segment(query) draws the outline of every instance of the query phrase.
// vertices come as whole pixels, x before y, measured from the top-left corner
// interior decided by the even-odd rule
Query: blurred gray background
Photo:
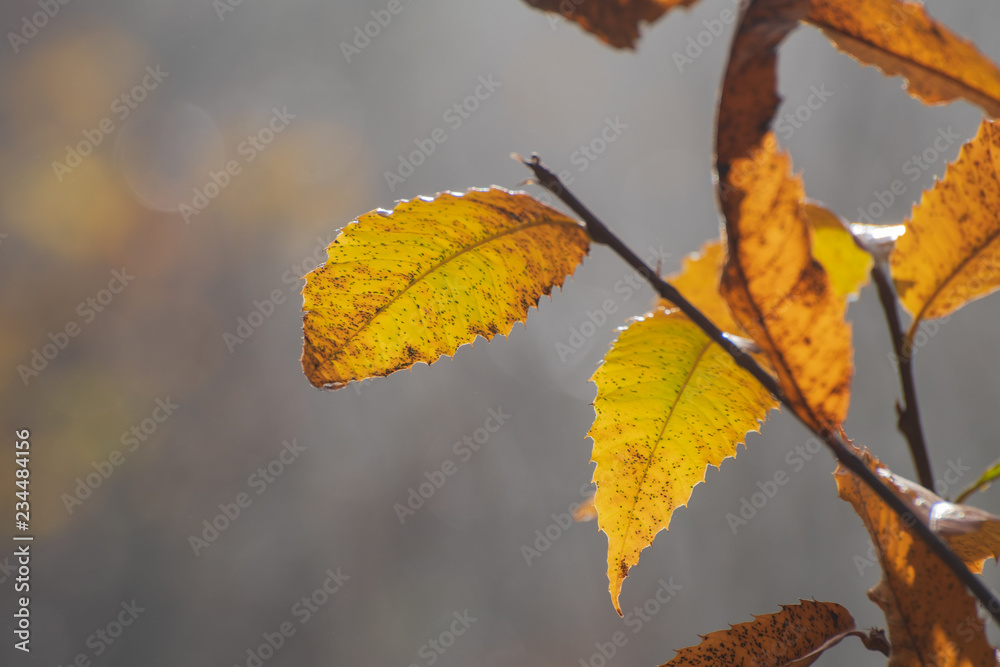
[[[715,101],[733,25],[681,69],[673,57],[734,2],[705,0],[646,29],[635,53],[616,52],[571,24],[532,10],[519,1],[410,0],[356,53],[344,49],[389,1],[68,1],[34,32],[25,27],[41,3],[18,0],[0,8],[5,41],[0,52],[0,253],[4,322],[0,335],[5,433],[31,429],[33,649],[29,657],[12,650],[12,559],[2,560],[3,664],[186,665],[594,665],[619,630],[627,639],[607,665],[658,665],[702,635],[808,597],[845,604],[862,627],[885,623],[864,592],[879,580],[860,521],[836,495],[825,450],[796,470],[786,457],[809,438],[794,420],[778,413],[695,492],[624,583],[622,609],[646,606],[647,620],[627,624],[615,614],[606,589],[606,539],[594,522],[561,527],[562,517],[590,478],[591,374],[622,323],[650,307],[649,289],[625,299],[612,288],[630,272],[611,252],[597,246],[569,282],[507,337],[463,348],[451,359],[334,392],[314,391],[301,373],[300,281],[338,229],[361,213],[421,194],[495,184],[514,188],[528,173],[507,154],[538,151],[552,168],[571,171],[572,189],[641,254],[662,253],[665,273],[720,231],[710,172]],[[853,220],[898,178],[907,187],[878,222],[898,221],[977,129],[982,113],[964,103],[926,108],[889,79],[835,51],[820,33],[803,26],[781,50],[782,113],[796,112],[816,85],[833,94],[801,127],[779,134],[812,196]],[[935,330],[915,360],[921,405],[940,490],[953,497],[1000,454],[996,297],[971,304]],[[872,289],[851,306],[858,368],[847,431],[905,477],[914,475],[908,452],[894,426],[897,389],[885,324]],[[1000,5],[935,1],[929,11],[1000,61]],[[791,480],[735,535],[725,519],[780,469]],[[448,460],[459,470],[402,524],[394,508]],[[609,297],[619,309],[575,354],[562,359],[556,350]],[[439,127],[448,138],[393,190],[384,176]],[[482,427],[493,409],[511,416],[467,461],[452,446]],[[904,165],[949,128],[961,137],[913,180]],[[851,640],[821,659],[824,665],[885,664]],[[13,525],[13,453],[0,457],[4,525]],[[499,85],[464,118],[448,111],[475,92],[481,76]],[[624,128],[594,161],[580,156],[610,120]],[[669,579],[682,588],[662,607],[648,603]],[[523,552],[546,532],[557,537],[529,564]],[[973,499],[985,509],[1000,510],[995,488]],[[37,376],[21,372],[50,344]],[[341,582],[332,596],[322,591],[330,570]],[[246,504],[232,521],[220,512],[240,499]],[[234,344],[241,318],[256,326]],[[132,275],[123,290],[112,271]]]

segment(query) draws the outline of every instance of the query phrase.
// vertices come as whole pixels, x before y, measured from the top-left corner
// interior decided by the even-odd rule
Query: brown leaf
[[[707,665],[759,667],[805,667],[813,663],[825,649],[829,648],[850,634],[863,634],[854,632],[855,622],[847,610],[837,603],[801,600],[799,605],[783,605],[780,612],[755,617],[755,621],[734,625],[729,630],[717,631],[704,636],[701,644],[679,650],[674,658],[661,667],[703,667]]]
[[[639,28],[640,22],[652,23],[658,19],[668,10],[678,6],[690,6],[698,0],[524,0],[530,5],[544,11],[558,13],[567,19],[575,21],[584,29],[616,48],[633,48],[639,36]]]
[[[764,152],[764,142],[780,100],[777,90],[776,65],[776,48],[806,15],[809,3],[802,0],[755,0],[747,9],[740,21],[734,38],[721,92],[717,121],[716,142],[716,166],[719,178],[718,185],[723,211],[729,219],[728,211],[738,209],[740,196],[738,184],[730,182],[730,171],[734,161],[753,157]]]
[[[972,44],[928,16],[921,3],[896,0],[812,0],[807,21],[822,30],[838,48],[865,64],[876,66],[887,75],[903,75],[907,81],[906,88],[909,93],[926,104],[940,104],[963,98],[979,106],[992,116],[1000,115],[1000,69]]]
[[[855,450],[872,470],[914,508],[914,514],[906,523],[865,484],[840,465],[835,473],[840,497],[851,503],[868,530],[883,571],[882,581],[869,591],[869,596],[886,614],[892,651],[889,667],[933,665],[942,667],[996,665],[994,653],[987,640],[983,621],[978,615],[975,601],[955,575],[909,528],[923,512],[914,500],[913,483],[904,484],[867,451]]]

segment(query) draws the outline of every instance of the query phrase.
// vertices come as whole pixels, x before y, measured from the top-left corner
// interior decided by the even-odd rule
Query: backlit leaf
[[[688,503],[693,487],[704,480],[708,465],[718,466],[727,457],[733,456],[748,431],[756,431],[770,409],[777,406],[773,398],[749,373],[737,366],[730,356],[679,311],[660,308],[645,317],[634,320],[620,335],[592,378],[599,390],[595,402],[596,417],[589,434],[594,440],[593,461],[597,464],[594,474],[599,527],[608,535],[608,566],[609,588],[616,610],[621,614],[619,599],[623,579],[658,532],[667,528],[674,510]]]
[[[986,295],[1000,287],[1000,140],[1000,124],[984,119],[975,138],[963,146],[956,161],[948,165],[943,179],[936,182],[933,188],[925,192],[906,224],[907,231],[897,242],[891,258],[892,273],[902,304],[915,317],[909,333],[911,339],[922,320],[942,317],[950,314],[968,302]]]
[[[956,576],[867,485],[840,465],[835,474],[840,497],[850,503],[861,518],[869,532],[883,572],[882,581],[869,591],[869,597],[885,611],[892,650],[889,667],[937,665],[942,667],[996,665],[994,653],[987,640],[983,620],[978,616],[976,602]],[[870,468],[914,509],[917,516],[921,514],[907,488],[867,451],[856,450]]]
[[[811,231],[804,208],[804,193],[800,178],[792,177],[789,157],[779,151],[775,137],[768,130],[780,100],[776,88],[776,48],[804,16],[807,5],[798,0],[759,0],[749,5],[738,26],[724,80],[717,117],[716,156],[718,194],[725,219],[729,252],[721,290],[739,324],[768,356],[792,408],[806,424],[818,430],[836,427],[846,418],[853,367],[850,329],[844,320],[845,302],[832,288],[823,266],[812,257]]]
[[[573,272],[590,248],[587,235],[582,225],[527,195],[496,187],[400,202],[393,212],[372,211],[345,227],[329,247],[327,263],[308,274],[303,292],[304,328],[303,370],[314,386],[337,388],[352,380],[385,375],[421,362],[431,363],[481,336],[488,338],[510,332],[515,322],[524,322],[529,309]]]
[[[927,489],[911,481],[885,471],[884,477],[891,482],[899,493],[905,495],[915,514],[948,544],[970,569],[981,574],[986,560],[997,557],[1000,552],[1000,517],[970,506],[949,502]]]
[[[784,152],[761,151],[741,185],[741,206],[727,216],[729,255],[721,289],[736,319],[767,355],[794,410],[810,426],[820,430],[839,426],[846,417],[853,369],[850,326],[844,320],[845,300],[835,292],[822,265],[811,254],[811,230],[804,208],[804,194],[800,179],[790,174],[790,161]],[[742,159],[734,163],[735,170],[745,170]]]
[[[745,176],[744,171],[752,173],[756,168],[753,158],[760,156],[767,161],[767,153],[775,151],[776,143],[769,129],[781,100],[777,92],[776,49],[805,17],[809,3],[802,0],[756,0],[748,6],[740,20],[731,48],[722,87],[716,121],[716,152],[717,188],[723,212],[727,220],[739,207],[742,194],[741,182]]]
[[[678,6],[689,6],[698,0],[524,0],[530,5],[541,10],[560,14],[563,18],[575,21],[584,29],[598,37],[613,47],[622,48],[633,48],[639,36],[639,27],[641,22],[652,23],[662,16],[668,10]]]
[[[679,650],[674,658],[660,667],[703,667],[707,666],[744,667],[806,667],[814,662],[824,651],[848,636],[862,633],[855,631],[855,621],[845,608],[836,603],[802,600],[796,605],[783,605],[780,612],[758,616],[753,621],[734,625],[728,630],[717,631],[704,636],[701,644]]]
[[[832,287],[839,296],[856,296],[867,282],[872,263],[872,257],[855,243],[851,232],[836,215],[824,207],[814,203],[807,203],[803,209],[812,227],[812,254],[824,267],[830,277]],[[719,241],[710,241],[695,255],[690,255],[683,260],[683,270],[681,274],[671,279],[673,286],[724,332],[742,334],[743,330],[733,319],[729,306],[719,292],[719,278],[726,259],[725,245]]]
[[[902,75],[907,79],[907,92],[927,104],[940,104],[963,98],[979,106],[992,116],[1000,115],[1000,69],[971,43],[929,17],[921,3],[898,0],[812,0],[807,21],[822,30],[838,48],[865,64],[875,66],[888,76]]]
[[[720,292],[720,284],[726,257],[725,243],[717,239],[705,243],[699,252],[689,254],[683,259],[682,270],[677,274],[668,277],[669,282],[692,304],[706,316],[735,343],[752,356],[766,370],[773,372],[769,359],[761,353],[755,342],[746,337],[746,333],[733,317],[729,306]],[[659,305],[668,308],[675,307],[669,301],[660,300]]]
[[[725,332],[742,335],[742,329],[733,318],[729,306],[719,293],[719,285],[725,260],[726,249],[722,241],[708,241],[697,254],[691,254],[684,258],[680,273],[669,278],[670,283],[690,302],[721,330]]]
[[[836,215],[824,207],[808,202],[804,207],[804,211],[812,227],[812,255],[825,269],[834,292],[839,297],[857,297],[862,287],[867,283],[873,262],[872,256],[857,245],[851,232]]]

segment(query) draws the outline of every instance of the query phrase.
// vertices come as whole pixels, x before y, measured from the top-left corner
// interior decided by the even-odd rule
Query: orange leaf
[[[729,630],[717,631],[704,636],[701,644],[679,650],[674,658],[661,667],[701,667],[707,665],[759,667],[774,667],[792,665],[805,667],[815,661],[823,651],[850,634],[863,634],[853,630],[856,622],[845,608],[836,603],[801,600],[799,605],[783,605],[780,612],[755,617],[754,621],[734,625]]]
[[[883,578],[869,593],[869,597],[884,610],[889,626],[889,638],[893,648],[889,667],[934,664],[942,667],[996,665],[994,653],[987,640],[983,620],[978,616],[976,602],[956,576],[871,489],[840,465],[835,473],[840,497],[850,503],[862,519],[871,537],[883,571]],[[914,514],[919,517],[921,512],[912,492],[912,483],[903,484],[867,451],[855,450],[875,473],[914,508]]]
[[[930,523],[935,532],[940,535],[973,572],[982,574],[987,559],[1000,557],[1000,517],[970,506],[958,505],[946,501],[942,501],[934,506]]]
[[[698,0],[525,0],[528,4],[543,11],[559,13],[565,18],[575,21],[584,29],[616,48],[633,48],[639,36],[639,28],[640,22],[652,23],[658,19],[668,10],[678,6],[687,6],[693,4]]]
[[[955,553],[976,573],[982,573],[986,560],[1000,556],[1000,517],[971,506],[949,502],[927,489],[911,481],[885,471],[885,478],[895,486],[897,491],[906,496],[916,515],[950,546]]]
[[[956,161],[948,166],[944,177],[925,193],[906,224],[906,232],[896,243],[896,248],[891,257],[892,274],[903,305],[915,318],[909,334],[911,341],[921,320],[943,317],[950,314],[968,302],[986,295],[1000,287],[1000,183],[1000,122],[983,120],[976,138],[963,146]]]
[[[811,255],[811,229],[803,208],[804,194],[800,179],[790,175],[790,161],[784,152],[769,152],[749,172],[739,210],[730,212],[727,221],[729,256],[722,284],[722,292],[732,308],[734,316],[770,359],[791,406],[807,425],[818,430],[831,429],[841,424],[847,416],[853,370],[850,326],[844,321],[845,299],[834,292],[824,268]]]
[[[812,0],[807,21],[822,30],[838,48],[865,64],[876,66],[888,76],[901,75],[907,79],[906,89],[909,93],[926,104],[940,104],[963,98],[979,106],[992,116],[1000,115],[1000,69],[972,44],[928,16],[921,3],[896,0]]]
[[[729,253],[721,290],[737,320],[769,358],[792,408],[806,424],[819,431],[836,427],[846,418],[853,367],[850,328],[844,320],[846,302],[835,294],[823,266],[812,257],[811,228],[804,207],[804,193],[800,178],[792,176],[788,155],[779,151],[773,134],[767,131],[779,102],[776,86],[776,48],[803,16],[808,4],[798,0],[760,0],[750,5],[740,23],[725,76],[718,114],[716,140],[719,196],[726,222]]]
[[[783,40],[805,17],[809,4],[803,0],[758,0],[750,4],[741,18],[731,48],[731,54],[723,81],[717,117],[716,144],[716,161],[719,195],[724,213],[728,221],[730,210],[738,210],[740,197],[739,177],[729,174],[736,161],[754,157],[766,150],[764,142],[780,100],[777,90],[776,65],[776,50]]]

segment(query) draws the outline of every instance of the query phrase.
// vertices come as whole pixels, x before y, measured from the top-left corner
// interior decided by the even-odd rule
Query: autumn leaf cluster
[[[592,428],[596,514],[600,529],[608,536],[607,577],[615,610],[628,572],[705,477],[707,468],[735,455],[749,432],[758,430],[780,401],[814,433],[843,436],[855,370],[851,327],[846,318],[848,301],[869,283],[869,275],[891,277],[889,312],[900,306],[912,316],[912,325],[893,342],[908,362],[920,323],[945,316],[1000,287],[1000,128],[989,119],[1000,111],[1000,70],[971,44],[929,16],[921,4],[896,0],[752,0],[741,11],[724,76],[716,119],[715,170],[724,234],[689,257],[678,274],[666,278],[686,304],[660,300],[647,315],[629,320],[593,377],[598,389]],[[393,211],[373,210],[347,225],[329,246],[326,264],[309,274],[303,293],[304,329],[303,371],[313,385],[325,389],[439,360],[478,338],[507,334],[543,296],[564,283],[594,245],[608,242],[586,225],[522,193],[494,187],[400,202]],[[907,521],[843,464],[834,473],[838,494],[856,510],[875,545],[884,578],[868,594],[885,612],[888,633],[858,631],[848,611],[835,603],[807,601],[705,637],[701,645],[680,650],[670,665],[806,665],[846,637],[857,636],[867,648],[889,654],[891,665],[993,665],[997,662],[972,596],[957,576],[913,531],[914,520],[929,525],[975,573],[1000,551],[1000,518],[964,505],[953,504],[887,470],[871,452],[851,445],[853,452],[912,512]],[[963,100],[981,108],[986,118],[939,181],[923,195],[901,226],[855,224],[807,197],[803,184],[770,128],[778,106],[777,49],[802,24],[820,30],[845,54],[892,77],[901,76],[910,95],[927,105]],[[634,48],[642,26],[697,0],[527,0],[533,7],[562,14],[613,47]],[[724,332],[770,380],[766,387],[711,330]],[[688,304],[707,320],[691,319]]]

